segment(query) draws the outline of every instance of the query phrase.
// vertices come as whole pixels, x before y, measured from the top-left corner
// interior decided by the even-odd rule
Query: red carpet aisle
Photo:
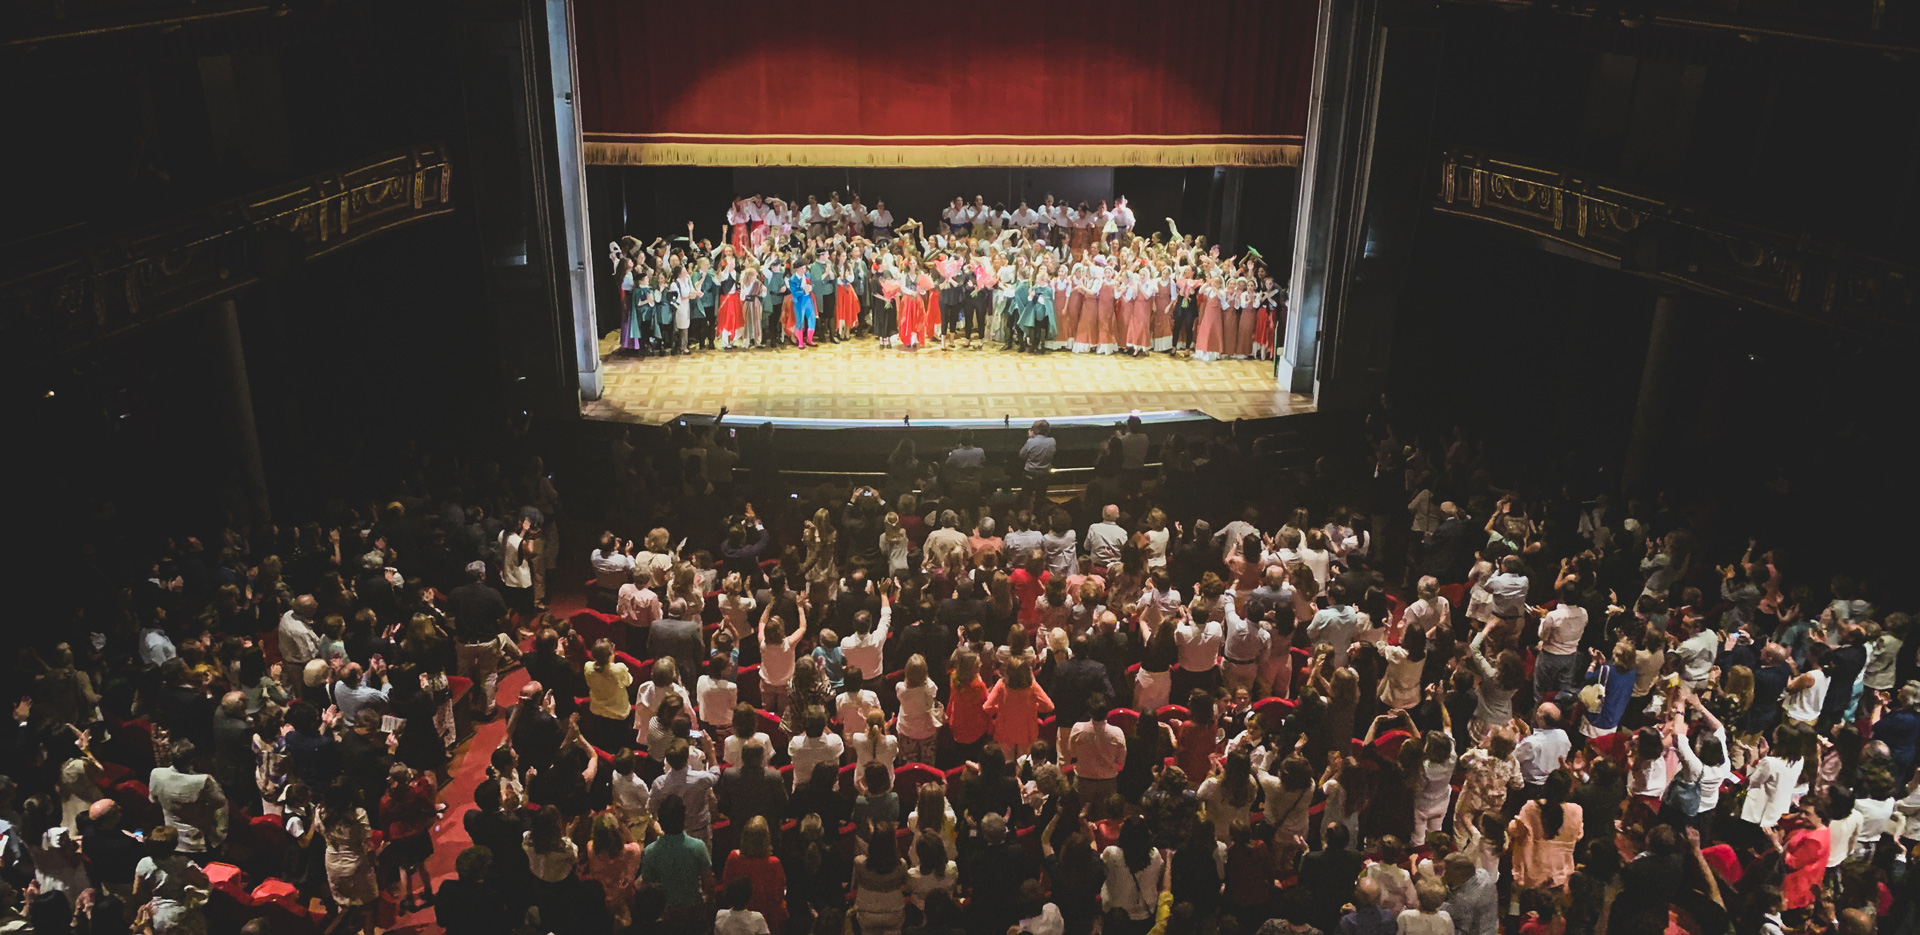
[[[434,830],[435,850],[427,865],[436,892],[444,881],[455,878],[455,863],[458,855],[472,843],[464,830],[463,816],[474,808],[472,792],[485,776],[492,751],[502,743],[506,734],[507,717],[504,710],[494,721],[478,725],[470,738],[455,754],[449,766],[452,781],[441,790],[441,799],[448,807]],[[436,935],[443,930],[436,924],[433,907],[400,918],[393,932],[411,935]],[[500,678],[498,698],[513,699],[526,679],[524,670],[516,670]]]

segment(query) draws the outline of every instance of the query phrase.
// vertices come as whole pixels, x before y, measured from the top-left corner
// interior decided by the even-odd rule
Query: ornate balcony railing
[[[1871,334],[1920,331],[1920,269],[1805,236],[1790,234],[1728,218],[1651,193],[1553,166],[1466,150],[1444,152],[1434,206],[1439,212],[1498,224],[1565,244],[1618,263],[1623,269],[1738,302],[1752,303]]]
[[[392,229],[452,211],[451,167],[441,143],[378,155],[334,171],[217,205],[120,239],[89,242],[82,227],[7,247],[0,277],[0,337],[8,346],[33,348],[42,355],[59,355],[261,281],[295,264],[322,257]]]

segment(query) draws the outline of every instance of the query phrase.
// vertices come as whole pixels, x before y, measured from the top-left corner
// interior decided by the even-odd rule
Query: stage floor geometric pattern
[[[1201,362],[1158,354],[1143,358],[1058,352],[1032,355],[1000,351],[882,350],[871,337],[805,349],[706,351],[683,357],[635,358],[613,355],[614,338],[602,340],[604,396],[582,407],[587,416],[609,420],[661,424],[686,413],[714,413],[724,404],[735,415],[894,420],[910,413],[914,419],[1036,417],[1195,409],[1222,420],[1271,417],[1313,411],[1311,397],[1282,391],[1275,381],[1271,362],[1250,360]]]

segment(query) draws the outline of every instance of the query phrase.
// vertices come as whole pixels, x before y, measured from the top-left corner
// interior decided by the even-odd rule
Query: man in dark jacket
[[[690,692],[694,690],[701,664],[705,658],[705,648],[696,609],[691,607],[685,599],[675,598],[669,604],[666,617],[655,622],[649,632],[647,650],[654,659],[673,657],[680,677]]]
[[[1071,658],[1059,667],[1054,676],[1055,724],[1070,727],[1090,719],[1086,702],[1096,694],[1109,698],[1113,697],[1113,686],[1106,666],[1093,656],[1088,635],[1083,633],[1073,640]]]
[[[1421,569],[1421,574],[1432,576],[1444,584],[1463,583],[1473,564],[1474,545],[1472,532],[1467,525],[1465,517],[1450,500],[1441,505],[1442,521],[1432,534]]]
[[[785,814],[787,799],[785,784],[779,772],[765,765],[767,747],[758,739],[751,739],[744,744],[741,751],[741,765],[724,769],[717,790],[721,811],[733,827],[742,827],[755,815],[764,816],[772,827],[778,827]]]
[[[527,856],[522,846],[523,837],[530,828],[530,815],[517,801],[503,802],[503,787],[497,779],[487,778],[478,783],[473,796],[475,807],[463,817],[463,826],[474,846],[488,848],[494,855],[485,875],[485,883],[498,891],[508,906],[523,910],[530,900],[532,881]],[[450,894],[443,890],[437,901],[450,901]],[[464,878],[464,866],[457,864]],[[463,863],[467,859],[464,853],[459,860]]]

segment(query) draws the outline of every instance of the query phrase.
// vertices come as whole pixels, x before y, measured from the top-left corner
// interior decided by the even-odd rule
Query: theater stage
[[[1144,358],[1059,352],[1031,355],[999,351],[882,350],[871,337],[806,349],[703,351],[684,357],[635,358],[613,354],[615,338],[602,340],[603,398],[582,405],[585,416],[609,420],[661,425],[684,414],[712,414],[724,405],[736,416],[895,420],[909,414],[915,421],[1012,416],[1013,420],[1124,414],[1130,411],[1197,410],[1219,420],[1267,418],[1314,411],[1311,397],[1282,391],[1275,380],[1272,362],[1249,360],[1203,362],[1157,354]]]

